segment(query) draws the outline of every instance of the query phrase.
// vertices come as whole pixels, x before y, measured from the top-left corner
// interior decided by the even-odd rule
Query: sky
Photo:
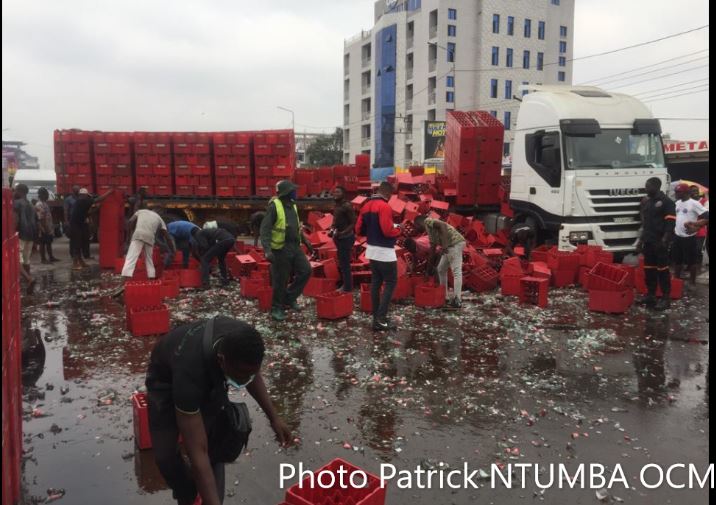
[[[281,106],[294,110],[296,131],[330,131],[342,123],[343,40],[373,25],[373,0],[208,0],[203,2],[176,0],[126,0],[119,2],[88,0],[2,0],[2,139],[27,141],[27,151],[39,157],[42,168],[53,168],[52,131],[65,128],[118,131],[209,131],[290,128],[291,114],[277,108]],[[691,118],[686,121],[662,121],[663,130],[679,140],[708,139],[708,121],[692,120],[708,117],[708,29],[611,55],[574,61],[574,84],[591,83],[644,98],[657,118]],[[577,58],[648,41],[708,24],[707,0],[576,0],[573,55]],[[625,75],[609,76],[669,59],[673,60],[638,72],[645,74],[625,80]],[[682,90],[690,95],[666,99]]]

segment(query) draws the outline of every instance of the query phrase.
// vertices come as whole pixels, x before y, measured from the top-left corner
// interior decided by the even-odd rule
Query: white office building
[[[377,0],[375,4],[374,27],[344,41],[344,158],[349,163],[357,153],[370,153],[372,165],[404,167],[426,160],[424,135],[426,121],[445,121],[447,109],[492,111],[506,126],[504,153],[509,157],[522,84],[572,84],[574,0]]]

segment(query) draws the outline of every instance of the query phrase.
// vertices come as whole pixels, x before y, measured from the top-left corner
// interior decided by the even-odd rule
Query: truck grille
[[[595,214],[600,215],[623,215],[638,214],[642,200],[646,195],[645,191],[640,189],[638,193],[633,195],[611,195],[609,189],[601,189],[599,190],[588,190],[587,194],[589,200],[589,204]]]

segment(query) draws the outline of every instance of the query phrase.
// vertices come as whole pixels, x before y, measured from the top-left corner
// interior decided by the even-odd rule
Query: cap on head
[[[89,191],[85,188],[81,188],[79,191],[79,194],[82,195],[89,195]]]
[[[279,181],[276,185],[276,193],[279,198],[289,195],[293,191],[297,190],[297,186],[291,181],[286,179]]]
[[[687,184],[683,183],[679,183],[675,188],[675,193],[680,194],[686,193],[690,193],[690,188]]]

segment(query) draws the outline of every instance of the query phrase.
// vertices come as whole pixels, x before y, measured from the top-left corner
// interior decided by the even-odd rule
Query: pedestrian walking
[[[441,285],[445,287],[446,303],[448,308],[457,309],[461,307],[463,276],[462,272],[463,260],[463,253],[466,243],[464,237],[451,225],[442,221],[424,216],[418,216],[414,221],[416,231],[420,233],[427,232],[430,246],[429,264],[432,264],[436,256],[441,257],[437,266],[437,271]],[[448,294],[448,270],[452,270],[454,291],[452,298]]]
[[[35,281],[31,274],[31,269],[30,262],[33,245],[37,234],[37,218],[36,213],[32,205],[27,198],[29,190],[25,184],[17,184],[14,191],[13,208],[15,216],[16,230],[18,234],[19,242],[19,251],[20,273],[29,285],[27,287],[28,293],[32,291]]]
[[[35,204],[35,208],[37,216],[38,230],[38,240],[42,264],[47,264],[59,261],[53,254],[52,245],[54,238],[54,225],[51,210],[48,204],[49,196],[49,192],[46,188],[42,187],[38,189],[38,195],[39,201]]]
[[[333,197],[335,202],[335,206],[333,216],[333,222],[329,234],[333,239],[337,249],[338,261],[342,279],[341,291],[346,292],[352,292],[351,257],[355,240],[354,230],[356,219],[355,213],[351,204],[345,197],[345,188],[338,186],[333,189]]]
[[[654,177],[647,180],[646,189],[647,196],[642,200],[641,209],[642,225],[636,247],[637,253],[643,253],[644,258],[645,280],[647,287],[647,293],[641,300],[642,305],[659,310],[665,310],[670,307],[671,277],[669,268],[670,256],[676,218],[676,210],[674,202],[661,191],[662,181],[658,178]],[[657,285],[661,287],[662,295],[661,300],[656,299]]]
[[[301,247],[302,242],[312,254],[313,248],[304,235],[295,202],[297,186],[289,180],[282,180],[276,184],[276,197],[271,199],[261,225],[260,238],[266,259],[271,263],[271,274],[273,293],[271,316],[274,320],[281,321],[286,319],[286,308],[301,310],[297,301],[311,275],[311,267],[307,258]],[[293,280],[289,286],[288,282],[292,276]]]
[[[401,233],[399,226],[393,223],[392,210],[388,203],[393,191],[392,185],[386,181],[379,185],[377,194],[369,199],[362,208],[355,227],[356,234],[367,238],[365,257],[369,260],[371,269],[371,298],[373,310],[373,329],[379,331],[396,329],[396,325],[388,320],[389,304],[397,282],[397,258],[395,250],[396,239]]]

